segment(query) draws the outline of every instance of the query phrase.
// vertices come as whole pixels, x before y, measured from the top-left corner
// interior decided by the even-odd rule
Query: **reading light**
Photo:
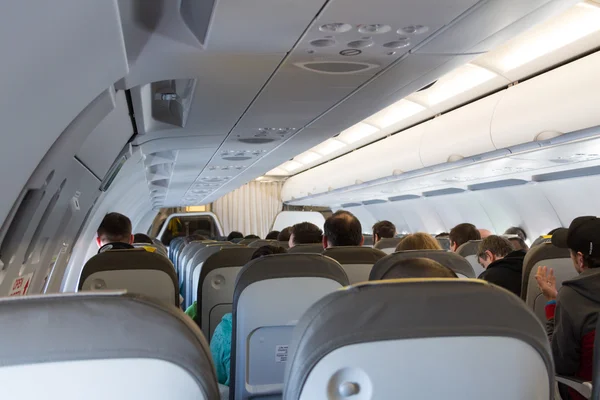
[[[314,151],[324,156],[328,155],[346,146],[345,145],[345,144],[338,140],[334,139],[330,139],[313,148],[312,151]]]
[[[307,151],[307,152],[301,154],[295,157],[294,156],[294,160],[299,162],[305,165],[310,164],[322,158],[322,156],[316,153],[311,151]]]
[[[355,125],[342,132],[338,137],[339,139],[348,144],[351,144],[363,139],[376,133],[380,130],[379,129],[367,123],[360,122]]]
[[[384,129],[399,122],[419,113],[420,112],[426,110],[426,108],[416,103],[403,99],[402,99],[370,117],[367,121],[377,125],[379,128]]]
[[[500,61],[504,71],[510,71],[541,57],[566,46],[595,32],[600,30],[600,7],[587,3],[579,3],[558,17],[551,20],[509,42],[503,48],[499,49]]]
[[[484,68],[471,64],[467,64],[451,72],[440,79],[430,88],[422,92],[430,105],[436,105],[445,101],[455,96],[468,91],[496,77],[496,74]]]
[[[294,160],[291,160],[287,162],[281,165],[282,166],[280,167],[289,172],[292,172],[302,167],[304,165]]]

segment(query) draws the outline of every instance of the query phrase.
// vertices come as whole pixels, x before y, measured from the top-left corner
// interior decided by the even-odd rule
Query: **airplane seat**
[[[292,254],[301,253],[317,254],[321,254],[324,250],[322,243],[316,243],[312,244],[298,244],[288,250],[288,253]]]
[[[166,257],[166,256],[161,249],[156,246],[152,244],[146,243],[134,243],[131,245],[135,248],[140,248],[152,253],[155,253]]]
[[[83,267],[78,284],[78,291],[126,290],[131,293],[143,295],[166,304],[180,306],[180,300],[176,274],[172,264],[169,260],[158,254],[149,252],[143,249],[127,249],[125,250],[111,250],[100,253],[89,259]]]
[[[182,272],[183,277],[182,294],[185,299],[185,306],[189,308],[196,299],[196,295],[195,290],[197,284],[200,271],[205,260],[211,255],[219,251],[220,249],[230,247],[238,247],[238,245],[227,242],[220,243],[216,242],[214,243],[208,243],[198,249],[195,254],[186,265],[184,270]]]
[[[263,257],[250,261],[239,273],[235,287],[233,301],[233,326],[231,356],[230,398],[238,400],[257,399],[273,399],[280,398],[283,388],[283,379],[289,341],[294,326],[306,310],[322,297],[347,285],[348,277],[339,264],[330,258],[314,254],[277,254]]]
[[[223,248],[207,257],[198,273],[198,280],[194,280],[194,285],[191,289],[195,296],[194,301],[198,301],[198,321],[204,334],[210,341],[214,330],[224,315],[231,312],[236,279],[239,272],[251,259],[256,249],[240,246],[236,247]]]
[[[248,246],[255,241],[260,240],[262,239],[250,238],[252,239],[242,239],[242,240],[238,242],[238,244]]]
[[[476,277],[471,264],[462,257],[455,253],[449,252],[442,250],[412,250],[397,252],[380,259],[373,267],[369,276],[369,281],[380,281],[387,271],[396,263],[401,260],[417,258],[425,258],[433,260],[447,267],[456,273],[459,278],[474,278]]]
[[[375,263],[387,255],[382,251],[374,248],[355,246],[341,246],[339,247],[332,247],[324,250],[322,254],[335,260],[341,264],[349,279],[350,284],[367,281],[372,268]]]
[[[191,242],[187,245],[185,251],[187,252],[180,257],[180,261],[178,267],[178,273],[181,282],[183,276],[185,276],[185,272],[190,266],[192,260],[199,250],[209,245],[213,245],[228,243],[230,242],[217,242],[213,240],[204,240],[202,241],[195,241]]]
[[[373,248],[378,249],[389,255],[390,254],[394,252],[399,243],[402,239],[403,238],[398,238],[394,237],[396,238],[384,238],[382,239],[373,246]]]
[[[408,260],[401,259],[397,259],[393,262],[386,263],[384,268],[383,268],[373,275],[379,280],[402,279],[417,278],[421,279],[428,278],[452,278],[456,279],[457,275],[453,271],[448,268],[443,266],[437,267],[427,264],[419,263],[418,261],[423,259],[412,259],[413,262],[405,262]]]
[[[477,277],[484,272],[484,269],[479,263],[478,257],[477,257],[479,246],[483,240],[472,240],[462,245],[457,249],[456,253],[466,259],[470,263],[473,268],[476,277]]]
[[[168,250],[169,258],[173,263],[175,266],[175,255],[176,251],[178,248],[183,242],[183,238],[178,237],[173,239],[172,239],[168,247]]]
[[[198,328],[178,310],[135,295],[121,293],[99,292],[35,296],[13,297],[0,300],[0,319],[6,339],[0,343],[0,355],[2,362],[0,377],[5,395],[26,400],[46,398],[51,399],[127,400],[139,398],[156,400],[168,398],[218,400],[219,393],[214,369],[208,344]]]
[[[282,247],[281,242],[280,242],[276,240],[271,240],[255,239],[255,240],[247,245],[248,247],[257,249],[258,248],[269,245],[271,246]]]
[[[373,247],[374,243],[374,237],[371,235],[363,235],[364,241],[363,246],[368,247]]]
[[[571,279],[578,275],[573,265],[568,249],[559,248],[550,243],[542,243],[530,249],[527,253],[523,262],[522,287],[521,295],[523,299],[543,323],[546,321],[545,310],[546,301],[539,288],[535,279],[538,266],[546,266],[553,269],[556,280],[557,289],[561,289],[563,281]]]
[[[544,328],[522,301],[504,289],[476,280],[407,279],[365,283],[331,293],[312,306],[302,317],[295,328],[289,348],[283,400],[295,400],[396,398],[425,399],[479,399],[494,400],[517,399],[552,399],[554,384],[554,370],[549,343]]]
[[[287,241],[277,241],[278,244],[276,246],[282,247],[287,250],[289,249],[289,242]]]

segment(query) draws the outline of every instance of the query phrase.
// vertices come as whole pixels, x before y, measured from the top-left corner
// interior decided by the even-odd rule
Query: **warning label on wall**
[[[26,294],[29,288],[33,275],[33,272],[16,278],[13,281],[11,287],[9,291],[8,296],[22,296]]]
[[[288,361],[287,360],[288,354],[288,345],[277,345],[276,348],[276,357],[275,361],[279,363]]]

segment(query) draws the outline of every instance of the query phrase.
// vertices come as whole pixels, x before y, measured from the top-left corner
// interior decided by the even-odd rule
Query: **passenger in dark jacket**
[[[556,373],[560,375],[573,376],[585,381],[592,381],[595,327],[600,306],[600,219],[596,217],[579,217],[574,220],[568,229],[560,229],[553,233],[551,241],[556,247],[569,248],[574,267],[580,276],[568,281],[564,281],[559,293],[556,287],[556,279],[552,270],[545,267],[539,267],[536,276],[537,284],[548,302],[546,306],[547,327],[553,355]],[[585,398],[573,390],[561,387],[561,398],[576,400]]]
[[[479,279],[485,280],[508,290],[519,296],[521,295],[522,268],[525,255],[525,251],[519,250],[515,251],[512,245],[507,239],[495,235],[491,235],[484,239],[479,246],[478,255],[479,263],[485,268],[484,272],[480,274]]]

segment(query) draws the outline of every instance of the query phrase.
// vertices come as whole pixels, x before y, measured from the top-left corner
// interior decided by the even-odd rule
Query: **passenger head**
[[[594,216],[579,217],[574,219],[568,229],[564,228],[558,229],[553,233],[551,241],[553,245],[563,248],[568,248],[575,268],[580,273],[587,269],[600,268],[600,219]]]
[[[341,210],[335,213],[326,220],[324,226],[323,247],[326,248],[340,246],[362,246],[364,239],[362,232],[362,227],[359,220],[351,213],[347,211]]]
[[[503,258],[510,253],[514,251],[512,244],[506,239],[500,236],[492,235],[486,238],[480,243],[477,254],[479,263],[483,268],[487,268],[492,263]]]
[[[290,249],[296,245],[301,244],[309,244],[322,243],[322,239],[323,233],[321,229],[317,226],[311,223],[307,222],[303,222],[295,225],[291,227],[291,234],[290,238],[288,242]]]
[[[372,229],[373,235],[374,244],[378,242],[384,238],[393,238],[396,234],[396,227],[392,222],[384,220],[385,221],[380,221],[373,225]]]
[[[506,235],[516,235],[524,241],[527,240],[527,235],[523,228],[517,227],[510,227],[503,233]]]
[[[283,229],[282,229],[277,238],[278,241],[283,242],[289,242],[289,241],[291,234],[291,228],[293,227],[287,227]]]
[[[484,229],[478,229],[478,231],[480,235],[480,239],[482,239],[487,238],[487,237],[492,235],[492,232],[490,230]]]
[[[433,260],[425,258],[414,258],[410,259],[398,260],[389,270],[385,272],[380,280],[397,279],[422,278],[457,278],[457,275],[452,270]]]
[[[253,260],[264,256],[276,254],[282,254],[286,253],[286,251],[283,247],[267,245],[265,246],[259,247],[253,254],[251,258]]]
[[[193,234],[188,236],[185,238],[185,243],[188,244],[192,242],[197,241],[207,240],[207,238],[205,236],[197,234]]]
[[[97,243],[99,247],[101,247],[109,243],[121,242],[130,244],[133,243],[132,226],[131,222],[129,218],[119,213],[114,212],[105,215],[97,231]]]
[[[151,238],[147,235],[142,233],[137,233],[135,235],[134,234],[133,243],[140,243],[153,244],[153,242]]]
[[[270,231],[265,238],[267,240],[277,240],[278,236],[280,232],[278,231]]]
[[[396,251],[419,250],[442,250],[442,248],[437,241],[430,235],[422,232],[419,232],[405,236],[402,240],[401,240],[396,248]]]
[[[472,224],[468,223],[464,223],[456,226],[450,231],[449,235],[450,245],[450,250],[455,253],[459,247],[465,243],[472,240],[480,240],[481,238],[480,234],[476,227]]]
[[[242,233],[236,231],[232,231],[227,237],[227,241],[231,241],[234,239],[243,239],[243,237],[244,237]]]
[[[260,239],[260,237],[254,234],[249,234],[244,237],[244,239]]]
[[[512,245],[515,250],[529,251],[529,247],[521,237],[514,235],[515,236],[507,237],[507,238]]]

